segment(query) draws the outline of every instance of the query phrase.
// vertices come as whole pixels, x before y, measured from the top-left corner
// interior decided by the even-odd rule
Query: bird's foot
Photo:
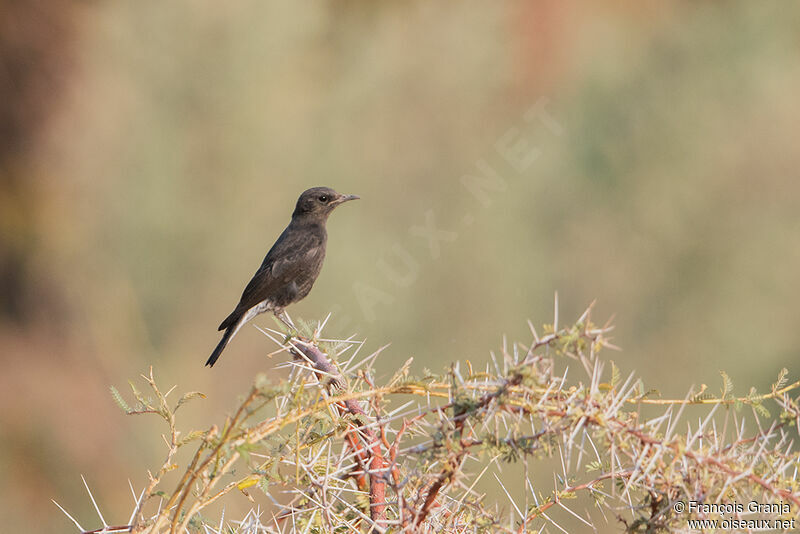
[[[278,309],[274,311],[275,317],[279,319],[282,323],[292,330],[296,330],[296,329],[293,323],[286,312],[282,309]]]
[[[291,320],[291,318],[286,314],[284,310],[276,311],[275,315],[287,328],[289,331],[285,333],[287,342],[294,337],[299,337],[299,332],[297,328]]]

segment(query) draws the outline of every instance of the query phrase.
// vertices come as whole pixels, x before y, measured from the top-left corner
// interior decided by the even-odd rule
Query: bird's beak
[[[335,202],[336,204],[340,204],[348,201],[360,199],[360,197],[356,195],[341,195]]]

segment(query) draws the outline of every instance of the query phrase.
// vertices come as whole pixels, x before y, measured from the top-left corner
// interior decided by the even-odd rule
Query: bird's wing
[[[323,238],[315,233],[298,232],[288,233],[286,229],[270,250],[259,268],[244,290],[237,309],[245,311],[266,299],[275,288],[291,281],[298,271],[303,269],[307,262],[322,251],[323,243]]]

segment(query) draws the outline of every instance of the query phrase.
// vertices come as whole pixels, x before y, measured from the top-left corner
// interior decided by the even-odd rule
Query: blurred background
[[[127,479],[138,489],[165,455],[158,421],[124,416],[108,393],[153,366],[159,383],[209,395],[184,413],[185,427],[222,419],[258,373],[278,363],[263,357],[275,347],[252,326],[243,329],[212,371],[202,365],[220,337],[215,328],[234,306],[244,286],[286,223],[301,190],[321,184],[363,197],[332,215],[327,262],[311,296],[288,310],[295,320],[318,321],[333,311],[327,336],[366,338],[369,351],[391,342],[377,365],[385,374],[414,355],[413,372],[442,369],[455,358],[484,363],[504,338],[529,342],[527,319],[538,325],[552,321],[554,291],[559,291],[562,323],[573,320],[595,299],[598,323],[615,314],[616,342],[624,351],[606,355],[667,397],[682,397],[693,383],[718,391],[720,368],[730,373],[739,395],[753,386],[766,389],[784,365],[798,377],[800,273],[800,32],[800,6],[790,3],[604,2],[581,5],[561,1],[288,3],[244,1],[221,8],[217,2],[3,1],[0,13],[0,396],[0,517],[8,532],[63,532],[72,527],[50,501],[54,497],[85,524],[99,527],[79,477],[85,473],[109,521],[126,521],[132,505]],[[254,322],[273,327],[270,316]]]

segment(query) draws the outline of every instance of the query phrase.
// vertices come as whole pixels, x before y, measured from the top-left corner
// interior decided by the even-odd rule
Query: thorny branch
[[[347,422],[350,428],[346,434],[346,439],[359,461],[361,473],[369,473],[370,517],[376,528],[382,531],[385,527],[385,518],[386,500],[385,493],[386,485],[385,476],[386,464],[379,440],[371,429],[363,424],[356,426],[351,422]],[[328,391],[332,387],[343,389],[345,382],[338,370],[321,350],[307,339],[300,339],[300,343],[291,344],[290,352],[297,357],[304,357],[311,362],[320,383],[326,383],[325,376],[331,377],[328,383]],[[356,418],[367,419],[367,414],[354,399],[348,399],[335,406],[340,415],[348,413]]]
[[[726,374],[720,398],[710,397],[705,388],[681,401],[649,399],[643,384],[631,374],[623,379],[617,367],[602,360],[598,353],[609,347],[610,324],[600,327],[591,324],[590,308],[572,325],[560,327],[557,315],[541,337],[531,325],[532,342],[507,344],[479,370],[470,362],[455,363],[442,375],[412,376],[409,361],[381,385],[376,383],[372,366],[378,353],[358,357],[363,344],[349,340],[337,342],[320,338],[321,326],[307,336],[287,337],[276,331],[263,331],[293,358],[280,365],[290,370],[289,377],[274,385],[261,377],[222,426],[183,435],[176,426],[175,410],[200,394],[187,394],[172,408],[151,374],[144,376],[154,400],[133,389],[137,404],[131,409],[115,390],[115,399],[130,414],[154,414],[166,420],[167,457],[159,470],[149,475],[128,525],[83,532],[138,532],[145,533],[222,532],[223,525],[212,526],[199,512],[237,492],[254,501],[250,488],[261,489],[271,519],[263,521],[255,510],[232,531],[254,524],[261,532],[318,531],[511,532],[539,531],[545,525],[595,524],[598,515],[574,510],[577,495],[591,497],[603,521],[611,515],[632,529],[683,529],[690,514],[673,514],[670,504],[677,501],[725,502],[755,500],[761,503],[789,503],[794,518],[800,510],[800,454],[794,444],[800,417],[797,397],[790,397],[800,381],[788,385],[784,369],[769,393],[735,397]],[[494,491],[485,474],[520,460],[526,465],[522,492],[508,490],[509,480],[498,478]],[[555,488],[534,484],[526,472],[530,461],[557,462]],[[693,426],[682,413],[689,403],[709,412]],[[184,468],[175,465],[179,448],[196,447]],[[640,409],[643,404],[664,405],[664,413],[647,417]],[[171,491],[162,492],[172,471],[176,477]],[[770,415],[766,403],[780,410],[777,416]]]

